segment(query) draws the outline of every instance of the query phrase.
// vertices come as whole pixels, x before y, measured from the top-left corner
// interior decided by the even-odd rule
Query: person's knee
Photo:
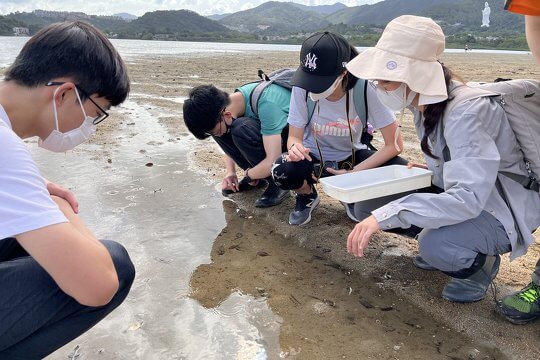
[[[285,190],[295,190],[300,188],[303,186],[306,179],[306,173],[311,173],[309,167],[313,167],[311,163],[307,160],[295,162],[288,161],[286,157],[287,153],[284,153],[275,160],[272,169],[272,179],[279,187]]]
[[[260,126],[255,119],[248,117],[239,117],[232,122],[231,127],[231,134],[234,140],[236,137],[237,139],[252,138],[254,134],[260,134]]]
[[[419,255],[430,265],[440,270],[449,271],[448,265],[449,263],[448,255],[443,250],[443,241],[441,237],[440,229],[424,229],[418,236],[418,245]]]
[[[136,272],[133,264],[126,249],[120,244],[114,241],[106,240],[102,240],[103,245],[107,248],[112,259],[116,270],[119,282],[119,289],[117,293],[124,292],[126,296],[134,280]]]
[[[419,249],[419,254],[427,263],[443,272],[454,272],[469,268],[478,254],[478,252],[471,249],[462,244],[462,239],[458,239],[459,235],[457,235],[453,226],[448,226],[437,229],[425,229],[418,235]]]

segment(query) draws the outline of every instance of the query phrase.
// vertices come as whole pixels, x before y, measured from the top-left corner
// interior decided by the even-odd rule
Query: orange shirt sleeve
[[[505,9],[511,12],[517,13],[525,15],[540,16],[540,0],[507,0],[505,4]]]

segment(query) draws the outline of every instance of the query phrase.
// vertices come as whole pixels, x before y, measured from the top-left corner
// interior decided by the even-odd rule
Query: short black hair
[[[5,81],[14,81],[22,86],[33,87],[47,84],[52,79],[60,77],[71,77],[82,92],[89,95],[96,94],[100,97],[104,97],[114,106],[121,104],[127,98],[130,88],[130,83],[125,64],[116,50],[106,36],[93,26],[84,22],[76,21],[51,24],[38,32],[26,43],[14,62],[8,69],[5,76]]]
[[[189,131],[197,138],[202,140],[209,137],[208,133],[213,129],[220,120],[221,113],[225,107],[229,105],[230,101],[228,93],[215,87],[213,84],[201,85],[193,88],[189,93],[188,99],[185,100],[183,106],[183,115],[184,121]]]

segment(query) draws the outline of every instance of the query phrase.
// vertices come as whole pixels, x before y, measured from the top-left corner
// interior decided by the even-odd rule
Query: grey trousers
[[[511,245],[505,229],[501,223],[492,215],[489,212],[483,211],[478,217],[453,225],[445,226],[438,229],[425,229],[421,231],[418,237],[419,245],[419,252],[421,257],[432,266],[442,271],[449,272],[453,272],[470,268],[479,253],[487,255],[497,255],[509,252],[511,251]]]

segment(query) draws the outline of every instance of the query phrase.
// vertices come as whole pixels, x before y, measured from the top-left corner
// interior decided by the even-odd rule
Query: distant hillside
[[[386,0],[372,5],[365,5],[343,9],[325,18],[334,24],[343,23],[349,25],[367,24],[384,26],[395,17],[405,14],[427,16],[441,23],[445,31],[453,32],[457,29],[469,28],[479,30],[482,22],[482,11],[486,0]],[[524,17],[504,11],[503,6],[492,1],[490,18],[492,26],[488,29],[481,29],[485,31],[523,31]],[[455,25],[453,29],[444,25]]]
[[[308,11],[313,11],[320,14],[327,14],[325,15],[331,14],[348,7],[345,4],[338,2],[332,5],[330,5],[308,6],[296,3],[291,2],[289,3],[303,10]]]
[[[138,18],[138,17],[132,14],[123,12],[125,13],[118,13],[113,15],[121,18],[125,21],[130,22],[128,21],[132,21]]]
[[[229,29],[215,21],[206,18],[192,11],[186,10],[178,10],[176,11],[158,11],[146,13],[142,16],[128,23],[122,28],[118,30],[119,34],[124,32],[137,33],[165,34],[188,33],[202,33],[206,32],[213,33],[217,32],[226,33],[230,32]]]
[[[387,0],[371,5],[364,5],[343,9],[326,17],[327,20],[334,24],[343,23],[348,25],[365,24],[370,24],[385,25],[391,20],[396,17],[404,14],[417,15],[429,8],[438,5],[457,3],[461,0]]]
[[[209,19],[216,21],[218,21],[229,15],[231,15],[231,13],[226,13],[224,14],[216,14],[205,16]]]
[[[13,27],[26,27],[26,24],[16,20],[7,16],[0,16],[0,36],[9,36],[13,35]]]
[[[255,8],[235,13],[227,16],[219,21],[231,29],[263,35],[274,35],[287,34],[301,32],[311,32],[320,29],[329,25],[330,23],[319,15],[311,11],[307,11],[300,9],[290,3],[285,3],[272,1],[263,4]]]
[[[461,29],[479,29],[482,23],[482,11],[484,8],[485,0],[463,0],[452,4],[443,4],[431,7],[423,11],[421,14],[427,16],[444,23],[443,26],[447,35]],[[523,32],[524,26],[524,17],[504,10],[499,4],[494,3],[490,5],[491,10],[490,19],[490,27],[480,29],[484,32],[501,32],[505,33],[514,32]],[[452,30],[452,27],[444,26],[444,24],[450,25],[454,25]]]

